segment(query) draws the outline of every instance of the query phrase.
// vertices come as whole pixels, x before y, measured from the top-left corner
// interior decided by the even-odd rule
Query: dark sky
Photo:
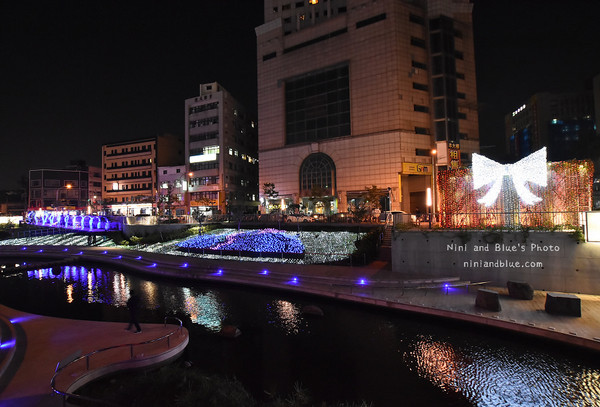
[[[199,83],[218,81],[251,110],[256,110],[256,59],[254,27],[263,23],[262,0],[203,0],[194,2],[90,2],[4,2],[0,9],[0,189],[16,187],[29,168],[62,168],[74,159],[83,159],[92,165],[100,165],[100,146],[105,143],[148,137],[164,132],[183,134],[184,100],[197,95]],[[534,92],[582,90],[600,70],[600,30],[597,19],[600,14],[600,0],[475,0],[474,14],[481,138],[481,145],[502,145],[503,115],[513,110]],[[501,150],[492,148],[482,152],[497,159]]]

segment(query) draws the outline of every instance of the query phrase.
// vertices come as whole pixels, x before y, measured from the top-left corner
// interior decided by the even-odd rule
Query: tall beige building
[[[414,211],[426,205],[425,190],[432,186],[433,164],[439,166],[469,164],[471,152],[478,152],[479,145],[475,67],[471,13],[472,6],[468,0],[312,0],[306,1],[264,0],[265,23],[256,28],[257,42],[259,136],[259,184],[273,183],[284,206],[291,203],[300,204],[308,212],[327,213],[346,212],[366,188],[375,185],[388,193],[392,210]],[[310,198],[319,189],[322,200]],[[435,147],[440,151],[436,156],[430,154]]]
[[[255,213],[258,205],[258,169],[256,124],[246,113],[245,108],[225,89],[217,82],[199,84],[199,96],[185,100],[185,150],[186,164],[189,171],[189,195],[191,210],[203,213],[239,214],[244,213]]]

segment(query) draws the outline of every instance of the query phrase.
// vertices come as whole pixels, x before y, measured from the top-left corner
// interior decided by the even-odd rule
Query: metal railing
[[[170,332],[158,338],[136,343],[117,345],[93,351],[81,356],[79,351],[63,360],[58,362],[50,384],[53,391],[63,397],[63,405],[65,405],[67,398],[71,398],[99,404],[113,405],[105,401],[92,398],[72,393],[58,389],[56,385],[56,380],[60,373],[79,362],[85,362],[85,366],[84,373],[90,371],[90,365],[91,359],[95,356],[119,349],[124,349],[129,348],[129,360],[135,359],[136,354],[133,348],[160,342],[166,340],[167,349],[171,349],[171,337],[177,333],[182,331],[182,322],[179,318],[172,316],[166,316],[164,319],[164,326],[166,327],[168,319],[175,319],[178,323],[177,328]],[[111,362],[107,364],[99,367],[111,366]],[[126,360],[122,360],[118,363],[125,361]]]

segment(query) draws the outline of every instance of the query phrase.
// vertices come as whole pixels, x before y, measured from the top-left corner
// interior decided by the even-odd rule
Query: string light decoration
[[[257,255],[266,256],[274,256],[303,257],[305,249],[303,244],[297,237],[279,230],[273,229],[264,229],[211,235],[202,235],[193,237],[177,244],[181,251],[187,251],[221,253],[223,252],[238,253],[245,256],[253,256]]]
[[[521,183],[522,178],[515,182],[515,177],[504,176],[507,169],[503,169],[502,181],[498,177],[489,175],[486,179],[492,178],[491,186],[487,189],[475,186],[473,170],[465,168],[439,171],[437,178],[438,193],[440,198],[440,220],[443,228],[497,227],[514,227],[519,226],[552,228],[558,226],[569,226],[580,225],[580,214],[592,209],[593,163],[587,159],[545,163],[546,183],[525,174],[528,179]],[[517,182],[537,199],[531,204],[530,196],[526,194],[527,199],[523,199],[523,189],[516,187]],[[524,171],[530,171],[540,163],[527,164],[522,167]],[[499,188],[498,195],[491,204],[487,205],[495,192],[494,188]]]
[[[479,189],[486,185],[492,184],[485,196],[477,200],[487,207],[492,206],[497,199],[502,187],[505,177],[509,177],[517,193],[522,202],[526,205],[532,205],[541,201],[541,198],[532,194],[524,183],[529,182],[539,186],[547,186],[546,148],[545,147],[513,164],[500,164],[488,158],[475,153],[472,156],[473,163],[472,167],[474,188]]]

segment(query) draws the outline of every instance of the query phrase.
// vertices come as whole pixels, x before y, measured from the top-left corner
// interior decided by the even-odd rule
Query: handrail
[[[116,345],[92,351],[84,355],[79,356],[70,361],[62,366],[60,361],[58,362],[50,384],[53,391],[63,397],[63,404],[67,397],[72,397],[76,399],[82,400],[95,403],[102,403],[108,405],[114,405],[114,404],[104,401],[60,390],[56,388],[56,379],[60,372],[69,366],[84,359],[86,362],[86,371],[89,371],[89,362],[91,356],[114,349],[128,347],[130,348],[130,361],[134,356],[133,347],[138,346],[145,345],[161,341],[165,339],[167,340],[167,346],[170,350],[170,337],[177,332],[181,332],[183,324],[181,319],[174,316],[165,316],[164,321],[164,327],[166,327],[168,318],[178,321],[179,325],[176,329],[158,338],[136,343]]]

